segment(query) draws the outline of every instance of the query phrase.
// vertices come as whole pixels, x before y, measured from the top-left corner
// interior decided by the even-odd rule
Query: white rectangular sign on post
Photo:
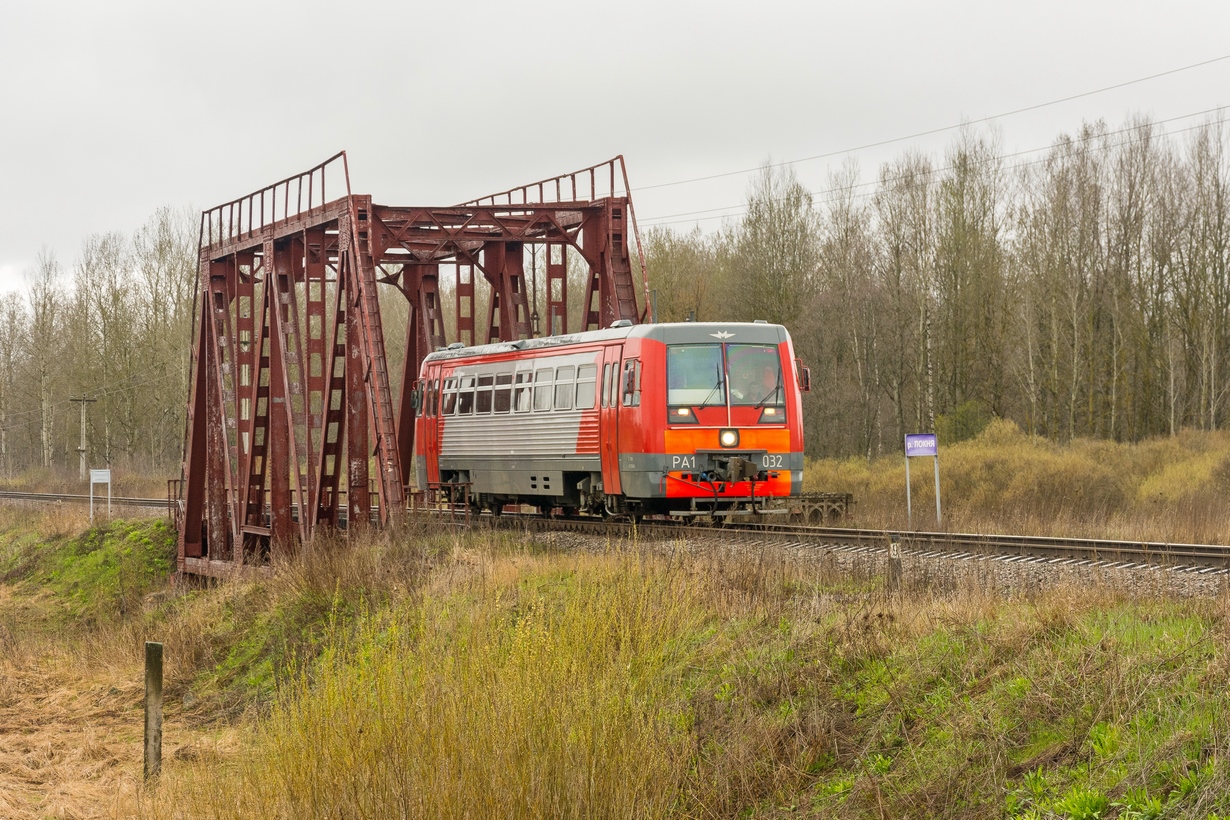
[[[106,484],[107,490],[107,515],[109,520],[111,516],[111,471],[108,469],[90,469],[90,524],[93,525],[94,521],[94,486],[97,484]]]
[[[938,456],[938,440],[936,434],[905,434],[906,475],[907,503],[907,516],[910,528],[912,528],[912,509],[910,483],[910,457],[934,457],[936,511],[937,515],[937,526],[942,526],[942,516],[940,490]]]

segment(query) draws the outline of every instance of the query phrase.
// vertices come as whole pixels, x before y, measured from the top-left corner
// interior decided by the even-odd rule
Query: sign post
[[[90,524],[93,525],[94,521],[94,488],[96,484],[105,484],[107,488],[107,515],[109,521],[111,516],[111,473],[110,469],[90,469]]]
[[[937,518],[937,526],[942,526],[942,515],[940,489],[937,436],[932,433],[927,434],[906,434],[905,439],[907,510],[907,514],[909,525],[912,529],[912,509],[910,483],[910,458],[930,456],[934,458],[935,491]]]

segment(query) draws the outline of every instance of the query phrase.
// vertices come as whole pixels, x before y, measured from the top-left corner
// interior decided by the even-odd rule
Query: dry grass
[[[169,767],[150,816],[317,817],[348,816],[541,816],[612,817],[661,816],[675,796],[664,788],[682,755],[652,711],[672,677],[669,641],[693,609],[671,577],[640,571],[638,563],[585,556],[567,560],[521,553],[503,561],[484,548],[464,555],[434,579],[419,601],[364,613],[358,633],[338,635],[322,660],[289,683],[251,751],[230,774],[199,766]]]
[[[1028,773],[1042,766],[1050,779],[1033,805],[1058,806],[1067,789],[1089,781],[1110,795],[1140,784],[1167,790],[1198,747],[1230,728],[1230,716],[1209,711],[1219,685],[1230,685],[1222,601],[1169,602],[1133,596],[1111,584],[1083,583],[1007,599],[970,564],[915,579],[901,594],[883,590],[878,568],[868,564],[849,572],[768,549],[758,554],[613,545],[607,554],[558,554],[502,538],[466,540],[423,575],[417,592],[356,613],[354,622],[335,620],[326,652],[281,689],[274,709],[225,767],[176,761],[141,805],[145,817],[335,817],[339,816],[574,817],[886,816],[994,816]],[[1105,766],[1092,771],[1085,748],[1110,731],[1139,734],[1121,743]],[[1220,781],[1208,780],[1192,805],[1215,809]],[[1180,691],[1190,700],[1176,710],[1152,707]]]
[[[1063,446],[1026,436],[1010,421],[997,420],[973,440],[942,448],[940,471],[945,530],[952,531],[993,532],[1191,543],[1230,543],[1230,511],[1223,502],[1230,487],[1230,432],[1185,431],[1177,436],[1130,444],[1085,439]],[[858,526],[906,529],[904,459],[896,455],[871,461],[858,459],[809,461],[805,475],[808,490],[851,491],[856,497]],[[918,459],[910,466],[915,528],[936,528],[932,460]]]
[[[1229,810],[1230,775],[1204,766],[1230,756],[1230,715],[1221,704],[1230,682],[1230,606],[1225,598],[1177,601],[1147,587],[1130,591],[1108,578],[1046,589],[1019,583],[1010,596],[975,563],[911,573],[902,592],[888,593],[875,555],[846,566],[768,548],[750,552],[725,546],[614,544],[596,552],[509,533],[452,534],[418,528],[319,542],[255,580],[160,590],[133,607],[110,592],[79,622],[66,619],[65,588],[25,581],[58,546],[71,547],[79,536],[57,515],[30,516],[0,509],[0,671],[0,817],[19,817],[722,817],[1063,816],[1086,790],[1122,803],[1141,788],[1164,798],[1168,817],[1203,817]],[[1125,527],[1122,510],[1156,495],[1165,509],[1214,509],[1201,495],[1223,480],[1218,437],[1194,436],[1123,449],[1101,444],[1063,449],[1029,442],[1011,429],[995,428],[952,456],[955,496],[971,499],[963,514],[1004,515],[1046,501],[1038,527],[1070,514],[1076,527],[1090,524],[1033,484],[1044,475],[1051,495],[1101,499],[1106,521]],[[168,646],[165,777],[151,790],[140,784],[140,649],[145,639]],[[847,462],[820,468],[887,488],[890,471]],[[877,504],[867,488],[860,511]]]
[[[86,495],[90,492],[88,484],[80,480],[76,469],[43,469],[39,468],[24,471],[7,479],[0,477],[0,490]],[[122,497],[165,498],[167,493],[167,478],[178,477],[180,469],[176,466],[165,470],[156,468],[146,469],[138,467],[113,467],[112,472],[112,495]]]

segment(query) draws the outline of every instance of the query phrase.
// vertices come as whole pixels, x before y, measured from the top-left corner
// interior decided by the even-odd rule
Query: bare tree
[[[12,456],[9,439],[9,427],[16,400],[17,371],[22,342],[27,333],[27,318],[25,306],[17,293],[0,294],[0,469],[7,480],[12,478]]]
[[[30,279],[28,294],[30,313],[29,353],[28,360],[32,369],[39,403],[40,423],[41,465],[45,468],[51,468],[54,449],[53,433],[56,380],[62,360],[58,348],[64,297],[61,283],[62,269],[53,252],[44,249],[39,255]]]

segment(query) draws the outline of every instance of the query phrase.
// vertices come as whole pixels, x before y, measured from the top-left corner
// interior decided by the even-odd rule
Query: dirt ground
[[[136,680],[136,666],[128,682],[117,678],[108,670],[72,669],[64,660],[27,656],[0,661],[0,816],[11,818],[92,818],[130,815],[140,783],[143,734],[143,682]]]
[[[0,819],[21,820],[28,818],[126,818],[135,816],[142,783],[144,674],[141,657],[124,658],[122,649],[100,659],[98,651],[82,652],[65,648],[52,638],[14,640],[4,634],[4,618],[0,617]],[[179,698],[167,697],[163,738],[164,768],[201,761],[218,753],[234,737],[229,729],[222,732],[206,730],[196,715],[183,716]],[[0,616],[3,612],[7,590],[0,585]]]

